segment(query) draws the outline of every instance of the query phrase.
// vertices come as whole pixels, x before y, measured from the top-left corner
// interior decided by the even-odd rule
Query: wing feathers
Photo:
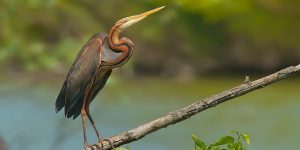
[[[66,81],[65,81],[61,90],[55,104],[56,108],[55,106],[56,110],[56,112],[59,112],[65,105],[65,100],[66,86]]]
[[[101,61],[101,53],[100,53],[102,46],[102,42],[106,35],[98,33],[91,37],[87,44],[84,46],[78,54],[69,72],[65,81],[58,97],[55,104],[56,108],[56,112],[60,111],[65,105],[65,116],[68,118],[73,117],[74,120],[80,113],[84,102],[84,95],[89,92],[86,91],[88,86],[90,86],[93,84],[93,80],[96,75],[98,69],[99,69]]]

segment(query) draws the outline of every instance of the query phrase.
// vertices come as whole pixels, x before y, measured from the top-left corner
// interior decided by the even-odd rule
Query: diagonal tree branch
[[[109,139],[115,147],[116,147],[138,140],[142,138],[146,135],[150,133],[154,132],[160,129],[179,122],[189,118],[194,115],[202,111],[227,101],[255,90],[266,86],[270,84],[281,80],[299,71],[300,71],[300,64],[296,66],[291,66],[275,73],[259,79],[254,81],[249,81],[247,78],[244,83],[240,85],[225,91],[206,98],[175,111],[171,112],[164,116],[142,125],[136,128],[131,130],[112,137]],[[98,150],[103,143],[103,150],[110,150],[111,146],[106,140],[101,143],[95,144],[85,149],[87,150],[91,150],[93,149]]]

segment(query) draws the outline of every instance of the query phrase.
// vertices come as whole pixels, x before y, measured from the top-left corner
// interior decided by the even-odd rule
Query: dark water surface
[[[139,141],[129,144],[132,150],[182,150],[186,149],[193,150],[193,142],[191,138],[192,133],[197,135],[207,142],[211,142],[220,136],[230,134],[230,130],[238,130],[249,134],[252,140],[248,149],[270,149],[274,150],[291,149],[297,149],[299,144],[300,114],[300,104],[299,79],[288,79],[249,94],[207,110],[183,122],[168,127],[152,134],[148,135]],[[100,132],[105,138],[125,131],[152,120],[174,110],[196,101],[199,99],[232,87],[242,82],[242,78],[239,80],[231,78],[215,78],[211,77],[192,82],[178,82],[151,79],[134,81],[122,81],[111,80],[102,92],[100,96],[96,97],[91,107],[91,111],[97,126]],[[0,85],[0,137],[5,140],[8,146],[9,150],[65,150],[70,149],[74,150],[79,149],[83,146],[81,119],[64,119],[62,112],[55,114],[54,103],[61,86],[61,82],[54,82],[50,85],[44,83],[28,82],[18,82],[2,81]],[[96,137],[88,123],[88,139],[89,143],[96,143]]]

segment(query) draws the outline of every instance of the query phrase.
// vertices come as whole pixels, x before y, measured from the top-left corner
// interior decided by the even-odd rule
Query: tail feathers
[[[67,118],[69,118],[73,116],[73,119],[77,118],[80,114],[81,113],[81,109],[83,104],[83,101],[78,101],[77,103],[73,104],[73,106],[69,108],[69,109],[65,114]],[[80,97],[78,98],[81,99],[82,99],[83,96],[82,96]]]
[[[57,98],[55,105],[56,113],[60,111],[65,105],[65,100],[66,86],[66,81],[65,81],[61,90]]]
[[[60,111],[64,106],[65,108],[65,117],[67,118],[71,118],[72,116],[74,120],[76,118],[80,115],[82,106],[83,106],[84,88],[80,89],[73,97],[70,95],[66,96],[67,90],[67,82],[65,81],[61,90],[59,94],[55,103],[55,105],[56,113]]]
[[[81,104],[79,104],[72,108],[67,115],[67,118],[69,118],[73,117],[73,120],[77,118],[81,113],[81,108],[83,104],[82,105],[82,101]]]
[[[78,92],[78,93],[66,101],[68,102],[65,107],[65,115],[68,119],[69,118],[74,115],[75,112],[79,111],[79,113],[80,113],[83,103],[84,92],[84,88],[81,88]]]
[[[73,118],[73,120],[77,118],[81,113],[81,112],[82,111],[78,110],[74,113]]]

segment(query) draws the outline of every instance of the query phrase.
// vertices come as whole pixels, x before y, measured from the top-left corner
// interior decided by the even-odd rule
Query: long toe
[[[103,145],[99,146],[98,144],[88,145],[89,144],[85,145],[84,150],[87,150],[88,148],[92,150],[103,150]]]
[[[98,148],[96,149],[103,150],[103,143],[99,142],[101,146],[100,146],[97,144],[94,145]]]
[[[99,143],[101,143],[102,148],[103,146],[102,142],[105,141],[107,141],[112,148],[113,150],[115,148],[112,141],[109,139],[100,139]]]

